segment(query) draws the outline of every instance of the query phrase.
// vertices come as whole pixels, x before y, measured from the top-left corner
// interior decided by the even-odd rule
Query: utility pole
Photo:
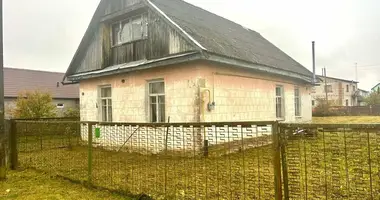
[[[356,82],[358,82],[358,67],[356,62],[355,64],[355,74]]]
[[[323,74],[325,81],[324,79],[325,85],[325,110],[327,114],[328,108],[328,93],[327,82],[326,71],[326,67],[324,67],[323,70]]]
[[[0,0],[0,50],[0,180],[4,180],[6,177],[6,153],[5,149],[6,139],[6,135],[4,125],[4,80],[3,67],[4,63],[3,56],[3,2],[4,1]]]

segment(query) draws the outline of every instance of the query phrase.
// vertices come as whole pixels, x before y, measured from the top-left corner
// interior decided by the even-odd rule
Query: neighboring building
[[[263,37],[259,33],[180,0],[118,0],[112,1],[102,0],[66,73],[65,82],[80,83],[80,99],[81,121],[144,122],[165,122],[170,115],[170,122],[260,121],[269,120],[300,121],[310,121],[312,116],[311,101],[312,73]]]
[[[312,94],[312,105],[315,107],[317,104],[318,99],[326,100],[326,94],[327,92],[327,97],[330,104],[336,106],[358,106],[358,82],[352,80],[348,80],[331,77],[327,77],[321,76],[316,76],[320,81],[319,85],[315,86],[314,90]]]
[[[380,93],[380,83],[378,83],[378,84],[374,86],[371,90],[371,92],[376,92]]]
[[[67,85],[63,86],[58,81],[62,80],[64,73],[41,71],[24,69],[8,68],[4,68],[4,86],[5,108],[5,118],[11,118],[10,110],[14,108],[16,100],[18,96],[21,92],[28,91],[32,91],[39,90],[45,92],[49,92],[52,96],[54,105],[57,106],[57,113],[60,117],[64,111],[69,108],[78,108],[79,102],[79,84]]]
[[[365,99],[365,98],[369,96],[370,92],[365,90],[359,89],[358,92],[358,105],[361,106],[366,106]]]

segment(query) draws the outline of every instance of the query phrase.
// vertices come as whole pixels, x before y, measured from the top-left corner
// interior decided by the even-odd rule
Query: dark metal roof
[[[309,76],[313,75],[310,71],[289,56],[267,40],[263,36],[256,32],[231,21],[181,0],[149,0],[152,2],[198,42],[210,52],[234,58],[281,69]]]
[[[181,0],[144,0],[147,6],[149,6],[154,10],[159,9],[159,13],[170,23],[174,22],[175,27],[183,32],[185,37],[193,41],[200,49],[200,51],[222,56],[241,61],[245,61],[250,63],[285,71],[311,78],[312,73],[307,69],[256,32],[224,18],[185,2]],[[91,40],[91,38],[99,24],[108,0],[102,0],[99,5],[84,36],[64,77],[72,75]]]
[[[50,92],[53,98],[68,99],[79,99],[79,85],[77,84],[64,86],[60,83],[58,88],[57,86],[57,82],[61,82],[65,74],[64,73],[41,71],[24,69],[8,68],[4,68],[4,97],[17,97],[20,92],[34,90],[39,90],[43,91]]]

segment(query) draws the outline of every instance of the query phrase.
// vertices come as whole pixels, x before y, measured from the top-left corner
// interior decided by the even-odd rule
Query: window
[[[106,87],[101,87],[100,90],[101,112],[101,117],[102,121],[107,122],[111,122],[112,120],[112,94],[111,87],[109,86],[104,86]]]
[[[301,116],[301,102],[300,91],[298,87],[297,86],[294,90],[295,107],[295,116]]]
[[[349,85],[346,85],[346,92],[349,92]]]
[[[357,90],[356,89],[355,85],[354,87],[353,85],[353,91]]]
[[[325,85],[324,88],[324,92],[332,93],[333,92],[332,89],[332,85]]]
[[[315,100],[312,100],[312,106],[315,106]]]
[[[284,105],[283,107],[284,103],[283,92],[283,87],[281,86],[276,86],[276,117],[279,118],[284,118]]]
[[[60,108],[64,108],[64,104],[63,103],[59,103],[55,105],[57,106],[55,107]]]
[[[130,42],[143,39],[147,37],[148,32],[146,15],[139,15],[135,17],[134,17],[114,23],[112,26],[112,45],[114,46],[119,45]]]
[[[346,106],[349,106],[349,100],[347,98],[345,102]]]
[[[160,123],[165,122],[165,85],[163,81],[155,81],[153,82],[149,82],[149,109],[150,121],[154,123]]]

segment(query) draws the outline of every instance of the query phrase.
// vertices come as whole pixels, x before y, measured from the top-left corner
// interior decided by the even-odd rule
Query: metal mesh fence
[[[22,167],[32,168],[74,180],[88,183],[102,188],[136,194],[144,193],[156,199],[275,199],[273,156],[274,152],[272,122],[226,123],[185,123],[157,124],[72,122],[60,121],[16,121],[16,129],[18,153],[18,161]]]
[[[284,184],[289,186],[284,188],[285,197],[292,199],[380,199],[380,173],[379,169],[380,165],[380,154],[379,150],[380,144],[380,125],[354,125],[308,124],[281,124],[280,127],[284,151],[283,155],[284,160],[283,164]]]

